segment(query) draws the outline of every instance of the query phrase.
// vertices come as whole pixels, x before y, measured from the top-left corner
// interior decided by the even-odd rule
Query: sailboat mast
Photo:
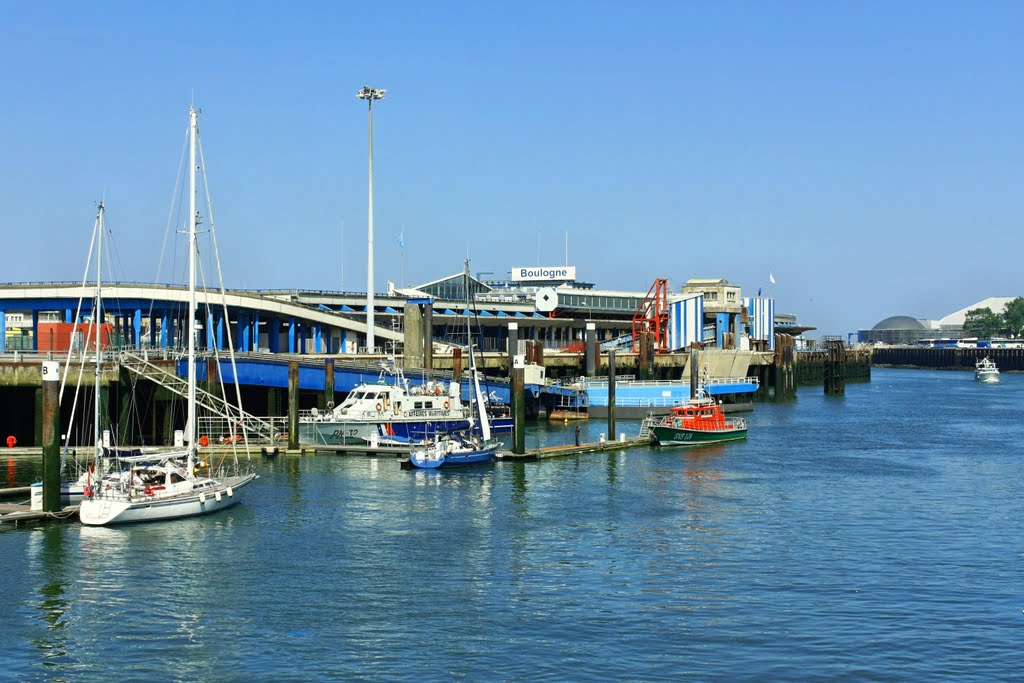
[[[474,343],[472,331],[472,311],[470,307],[471,300],[470,287],[469,259],[465,259],[464,278],[466,297],[467,323],[467,333],[470,361],[470,368],[473,385],[473,389],[476,406],[476,411],[480,421],[482,440],[487,443],[491,437],[489,422],[484,405],[474,353]]]
[[[101,201],[98,206],[98,229],[97,252],[96,281],[96,297],[94,309],[93,322],[96,337],[96,360],[94,368],[94,437],[93,442],[97,459],[102,451],[101,438],[101,420],[101,391],[100,384],[101,380],[102,346],[102,274],[103,252],[103,236],[105,229],[104,219],[105,209]],[[86,345],[86,353],[88,348],[88,339]]]
[[[189,299],[188,322],[188,385],[186,435],[188,446],[188,471],[192,473],[194,466],[194,452],[196,441],[196,415],[195,316],[197,307],[196,298],[196,232],[198,217],[196,209],[196,140],[198,133],[198,111],[191,105],[189,110],[190,120],[189,155],[190,160],[189,189],[190,206],[189,215]]]

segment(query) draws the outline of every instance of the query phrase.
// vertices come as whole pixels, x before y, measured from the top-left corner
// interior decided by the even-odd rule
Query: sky
[[[388,91],[374,107],[375,290],[384,292],[388,281],[412,286],[460,271],[468,254],[473,272],[501,278],[515,266],[564,265],[576,265],[578,278],[606,289],[646,291],[657,278],[668,278],[675,291],[689,278],[727,278],[752,295],[760,289],[819,335],[845,335],[894,314],[936,319],[988,297],[1024,295],[1021,261],[1024,250],[1024,2],[795,2],[443,2],[5,2],[0,3],[0,103],[6,135],[0,172],[0,210],[4,239],[0,282],[80,280],[98,201],[102,199],[119,260],[118,279],[151,282],[158,276],[162,239],[181,206],[175,191],[190,102],[201,108],[200,129],[226,286],[366,291],[368,114],[354,94],[365,84]]]

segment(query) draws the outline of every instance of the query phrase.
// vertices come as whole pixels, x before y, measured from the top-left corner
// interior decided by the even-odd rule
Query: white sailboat
[[[79,511],[81,522],[90,525],[105,525],[162,520],[209,514],[232,506],[240,502],[238,491],[258,476],[252,471],[229,476],[204,475],[198,452],[196,397],[196,271],[198,215],[196,209],[196,147],[198,139],[198,111],[190,106],[189,115],[190,201],[189,222],[189,290],[188,339],[188,392],[184,450],[150,455],[141,454],[118,458],[125,470],[105,477],[87,489]],[[103,453],[97,434],[97,470]]]
[[[433,443],[412,451],[409,462],[416,468],[433,469],[469,465],[494,461],[500,442],[492,439],[489,419],[480,385],[479,372],[476,365],[470,321],[467,316],[467,331],[471,378],[474,395],[473,412],[470,419],[470,433],[463,435],[455,433],[448,434],[438,439]],[[467,311],[470,310],[469,277],[469,262],[467,258],[465,265],[465,274],[464,278],[467,300]],[[479,438],[473,434],[476,420],[479,420]]]
[[[88,333],[85,337],[82,352],[82,364],[79,368],[79,381],[82,377],[85,361],[92,343],[95,355],[93,382],[94,418],[93,445],[97,449],[87,469],[75,481],[65,481],[61,483],[60,501],[62,506],[77,505],[83,500],[86,489],[91,487],[95,475],[97,463],[104,462],[100,434],[102,430],[100,405],[103,352],[102,333],[102,314],[103,239],[105,232],[105,205],[99,202],[92,241],[96,248],[96,282],[91,321],[87,327]],[[30,506],[32,510],[43,510],[43,490],[41,482],[31,485]],[[62,375],[61,400],[63,401],[64,388],[69,372],[74,345],[69,343],[68,354]],[[70,428],[65,436],[61,464],[62,472],[68,464],[69,442],[71,435]],[[79,395],[76,389],[71,418],[73,423]],[[83,285],[88,276],[89,266],[87,262]],[[81,299],[76,319],[81,310]],[[90,248],[90,260],[93,253]]]

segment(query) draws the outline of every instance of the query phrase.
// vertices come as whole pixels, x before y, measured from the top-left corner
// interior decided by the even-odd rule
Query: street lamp
[[[373,246],[374,242],[373,217],[373,132],[372,105],[373,101],[383,99],[386,91],[382,89],[374,89],[366,86],[356,93],[356,98],[368,101],[369,121],[369,181],[368,204],[368,255],[367,278],[367,349],[372,354],[375,348],[374,293],[374,255]]]

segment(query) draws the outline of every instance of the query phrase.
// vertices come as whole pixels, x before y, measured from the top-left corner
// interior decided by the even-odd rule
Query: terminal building
[[[404,352],[406,316],[421,315],[435,345],[466,345],[466,317],[472,317],[482,329],[476,343],[486,351],[507,351],[510,331],[520,340],[534,340],[553,350],[576,350],[585,338],[587,324],[593,325],[603,349],[632,350],[636,329],[655,330],[657,349],[666,352],[684,350],[695,344],[723,349],[772,350],[776,331],[798,335],[812,327],[798,326],[793,316],[777,315],[773,298],[743,295],[741,287],[723,279],[692,279],[674,289],[667,279],[657,279],[648,292],[600,289],[592,283],[578,279],[575,266],[513,268],[508,279],[496,280],[459,272],[408,288],[389,286],[386,295],[375,295],[375,349],[366,349],[366,293],[307,290],[229,290],[223,295],[211,291],[200,296],[200,348],[226,348],[229,342],[239,351],[330,355],[364,353],[396,355]],[[0,284],[0,351],[38,351],[66,349],[81,342],[80,324],[91,320],[92,288],[78,283]],[[168,348],[182,345],[187,313],[187,292],[184,287],[107,282],[104,286],[104,337],[113,346]]]

